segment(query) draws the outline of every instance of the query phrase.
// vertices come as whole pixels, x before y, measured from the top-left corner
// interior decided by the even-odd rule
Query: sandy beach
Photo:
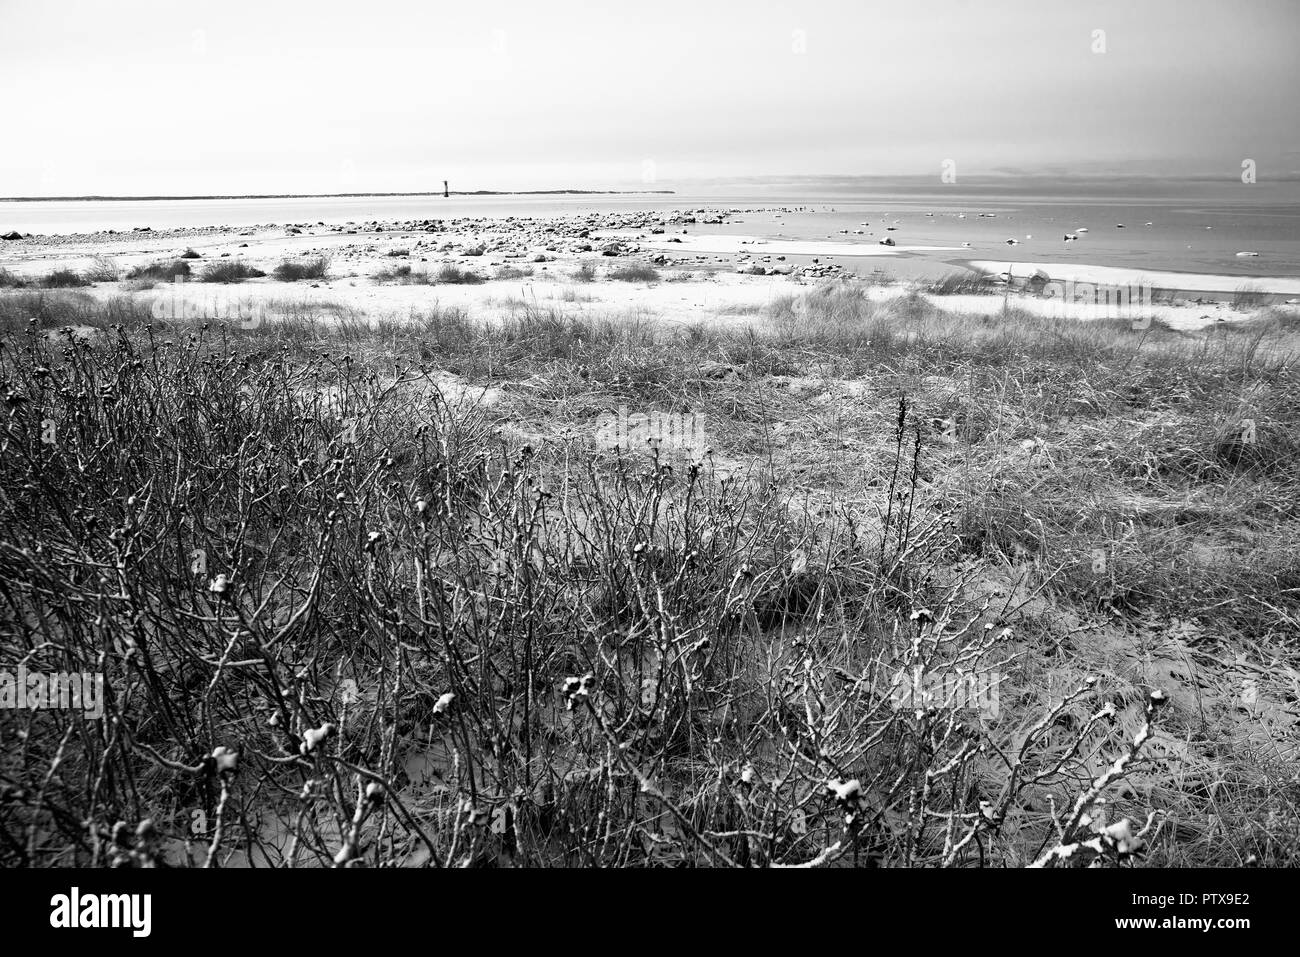
[[[733,325],[747,321],[775,301],[831,279],[866,285],[869,298],[882,301],[920,291],[941,310],[974,316],[993,316],[1010,304],[1036,315],[1098,320],[1110,315],[1104,302],[1068,301],[1042,293],[1043,276],[1055,282],[1153,286],[1157,295],[1147,312],[1172,328],[1185,331],[1250,319],[1263,306],[1296,309],[1300,278],[1222,276],[1045,262],[1015,263],[944,258],[962,247],[799,240],[753,234],[700,234],[694,230],[795,214],[787,209],[719,208],[667,212],[650,210],[563,217],[272,224],[41,236],[0,243],[0,269],[35,288],[53,271],[101,272],[77,293],[101,299],[122,296],[196,304],[199,316],[216,295],[265,307],[273,318],[277,303],[316,304],[328,315],[343,309],[378,319],[402,319],[434,305],[460,307],[479,320],[491,320],[527,305],[554,306],[579,315],[653,319],[675,324]],[[194,282],[210,264],[239,261],[267,275],[229,285]],[[188,252],[193,273],[179,282],[126,279],[133,270],[175,260]],[[278,264],[321,258],[328,262],[323,278],[282,282],[273,275]],[[968,276],[972,285],[957,294],[932,295],[926,278],[915,278],[918,263],[923,277]],[[632,282],[609,278],[626,266],[645,267]],[[447,266],[466,274],[457,281],[435,281]],[[1256,294],[1248,304],[1232,302],[1244,284]],[[411,275],[384,277],[404,266]]]

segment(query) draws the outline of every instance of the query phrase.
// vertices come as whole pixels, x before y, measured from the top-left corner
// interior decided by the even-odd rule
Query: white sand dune
[[[602,280],[590,283],[573,283],[563,271],[553,275],[540,272],[534,276],[515,280],[491,280],[475,285],[410,285],[376,284],[366,277],[342,278],[311,284],[257,280],[231,285],[210,285],[196,282],[166,283],[134,295],[146,301],[164,300],[182,314],[185,303],[208,304],[216,297],[233,308],[246,304],[268,305],[273,316],[282,305],[300,311],[314,303],[322,306],[321,315],[329,319],[333,305],[355,311],[358,317],[404,320],[413,315],[437,309],[460,309],[476,320],[495,320],[529,309],[554,310],[576,317],[634,319],[642,318],[674,324],[743,324],[779,295],[802,292],[805,287],[788,277],[756,277],[723,272],[681,282],[633,283]],[[105,284],[82,291],[103,300],[119,294],[114,284]]]
[[[1115,286],[1149,285],[1155,288],[1187,292],[1232,293],[1245,285],[1262,292],[1281,295],[1300,295],[1300,278],[1237,276],[1142,270],[1082,264],[973,260],[968,263],[973,268],[987,273],[1001,274],[1010,271],[1014,278],[1026,278],[1040,271],[1052,280]]]
[[[998,295],[972,294],[929,297],[931,302],[942,311],[970,315],[996,315],[1002,310],[1004,302],[1021,311],[1045,318],[1063,318],[1087,321],[1106,319],[1116,315],[1112,308],[1103,304],[1066,302],[1012,292],[1009,297]],[[1200,303],[1156,303],[1141,310],[1141,315],[1130,317],[1135,321],[1148,317],[1162,322],[1171,328],[1182,331],[1195,331],[1217,323],[1229,323],[1246,321],[1256,316],[1258,311],[1252,308],[1239,310],[1224,302]],[[1296,307],[1280,307],[1289,310]]]
[[[527,308],[555,309],[574,317],[639,319],[676,324],[704,323],[713,326],[762,325],[762,311],[780,296],[804,293],[813,286],[790,277],[753,277],[721,272],[682,282],[634,283],[601,281],[575,285],[563,275],[539,275],[520,280],[491,280],[479,285],[404,286],[374,284],[363,278],[332,280],[312,286],[261,280],[226,287],[184,282],[177,290],[170,283],[136,295],[152,300],[180,296],[183,302],[205,303],[215,294],[235,302],[269,304],[273,315],[278,304],[341,306],[356,311],[359,316],[401,320],[432,308],[460,308],[479,321],[503,318]],[[998,315],[1007,304],[1043,318],[1103,319],[1112,314],[1106,305],[1066,302],[1015,292],[925,297],[942,311],[971,316]],[[1192,331],[1220,322],[1240,322],[1254,317],[1256,310],[1235,310],[1228,302],[1203,303],[1158,303],[1141,311],[1175,329]],[[864,294],[881,304],[908,294],[908,287],[902,284],[864,286]],[[87,291],[98,298],[117,294],[110,284]]]

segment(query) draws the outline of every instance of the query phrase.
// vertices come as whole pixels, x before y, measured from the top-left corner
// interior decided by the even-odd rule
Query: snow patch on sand
[[[892,256],[902,252],[918,252],[960,250],[961,247],[917,246],[887,246],[876,243],[855,243],[786,239],[768,239],[752,236],[722,235],[689,235],[671,238],[680,242],[658,237],[641,241],[643,246],[660,249],[719,254],[798,255],[805,256],[856,257]]]

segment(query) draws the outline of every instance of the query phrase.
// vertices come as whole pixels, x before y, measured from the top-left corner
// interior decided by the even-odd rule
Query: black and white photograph
[[[1080,933],[1168,942],[1162,928],[1235,941],[1267,924],[1248,885],[1300,865],[1300,9],[1294,0],[664,0],[654,1],[0,0],[0,877],[0,925],[86,940],[203,939],[202,901],[277,899],[322,937],[389,903],[455,909],[446,894],[501,894],[503,879],[429,871],[618,872],[572,886],[577,900],[649,886],[726,890],[725,870],[821,872],[780,878],[781,895],[814,886],[872,896],[883,920],[904,879],[969,909],[1025,891],[1036,919],[1070,911]],[[539,901],[566,886],[537,874],[510,893]],[[697,901],[707,921],[733,912],[719,897]],[[279,926],[267,943],[315,940]]]

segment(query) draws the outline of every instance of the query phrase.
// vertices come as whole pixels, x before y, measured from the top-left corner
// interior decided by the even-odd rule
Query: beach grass
[[[483,283],[485,279],[480,275],[471,270],[462,269],[450,263],[441,267],[434,276],[433,281],[438,284],[467,285],[474,285]]]
[[[226,261],[210,263],[199,275],[199,281],[206,283],[235,283],[254,278],[263,278],[266,274],[263,270],[249,265],[241,260],[234,259]]]
[[[7,282],[11,284],[10,288],[36,287],[47,289],[67,289],[83,287],[91,284],[90,280],[80,273],[66,268],[58,268],[43,276],[27,279],[19,278],[10,273]]]
[[[928,294],[941,296],[984,293],[988,291],[988,283],[983,277],[967,272],[951,272],[940,278],[925,285],[925,290]]]
[[[102,256],[97,256],[91,265],[82,272],[82,276],[88,283],[100,283],[117,282],[121,277],[121,269],[111,260]]]
[[[299,260],[286,259],[278,264],[272,272],[272,277],[279,281],[292,282],[307,280],[320,280],[328,278],[329,266],[329,258],[322,256],[317,256]]]
[[[660,280],[660,274],[654,267],[643,263],[627,263],[614,268],[607,272],[607,278],[614,281],[637,282],[654,282]]]
[[[918,293],[881,301],[845,281],[778,296],[723,325],[679,325],[520,303],[488,316],[432,304],[402,316],[370,316],[340,303],[274,300],[262,324],[156,322],[144,297],[22,290],[0,293],[0,369],[11,393],[0,517],[8,644],[36,670],[103,669],[116,738],[101,741],[77,711],[4,712],[0,723],[22,722],[25,749],[7,768],[0,826],[41,829],[45,841],[0,843],[0,862],[88,862],[95,853],[237,866],[366,864],[1019,866],[1030,863],[1295,866],[1300,828],[1288,787],[1295,759],[1259,730],[1286,720],[1300,611],[1300,391],[1297,324],[1281,310],[1193,335],[1154,325],[1046,319],[1012,308],[984,317],[943,312]],[[924,670],[929,692],[996,677],[996,704],[899,698],[899,679]],[[160,836],[150,845],[112,843],[114,824],[149,816]],[[192,807],[227,826],[185,849]],[[1142,843],[1097,840],[1098,831],[1127,817]],[[58,621],[57,644],[28,642],[37,621]],[[636,423],[650,412],[676,425],[652,434]],[[1091,784],[1116,759],[1122,771],[1104,788]],[[41,790],[58,755],[60,787]]]
[[[1261,307],[1270,301],[1271,297],[1260,288],[1257,283],[1247,282],[1238,286],[1231,299],[1232,308],[1238,311],[1247,311]]]
[[[178,277],[190,278],[192,271],[189,262],[182,259],[156,261],[145,265],[132,268],[126,274],[126,280],[132,280],[146,279],[158,281],[171,281]]]

